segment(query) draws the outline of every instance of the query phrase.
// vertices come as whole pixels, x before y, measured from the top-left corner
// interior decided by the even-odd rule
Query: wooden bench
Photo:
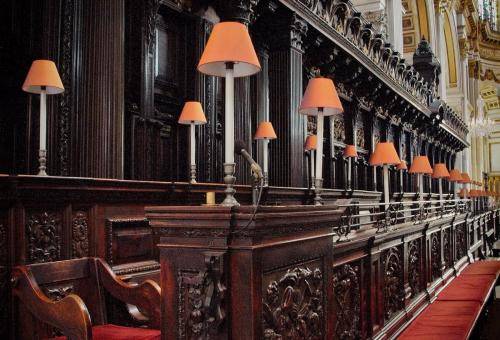
[[[21,302],[19,309],[20,317],[26,321],[34,317],[42,322],[37,323],[23,322],[18,334],[18,338],[37,339],[51,338],[62,339],[112,339],[116,340],[135,339],[160,339],[160,329],[161,315],[160,308],[161,290],[157,283],[147,280],[137,285],[126,284],[116,276],[105,262],[97,258],[78,259],[14,267],[13,272],[13,293]],[[143,315],[152,329],[116,326],[107,323],[106,304],[106,293],[114,298],[135,306]],[[56,337],[62,333],[63,337]]]
[[[445,339],[450,340],[457,339],[467,339],[470,335],[483,308],[494,287],[500,272],[500,261],[480,261],[469,265],[463,270],[461,274],[442,290],[435,301],[416,317],[413,321],[401,334],[397,339]]]

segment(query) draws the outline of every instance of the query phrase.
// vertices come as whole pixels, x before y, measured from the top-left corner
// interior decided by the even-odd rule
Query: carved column
[[[303,153],[303,146],[305,134],[305,117],[298,113],[298,109],[303,92],[302,63],[302,58],[304,51],[302,45],[302,40],[307,31],[307,23],[295,14],[287,11],[274,18],[273,41],[270,45],[271,47],[269,59],[269,76],[270,120],[274,123],[278,139],[271,144],[271,162],[280,166],[270,168],[270,176],[273,180],[273,184],[281,186],[293,186],[300,187],[305,184],[305,167]]]

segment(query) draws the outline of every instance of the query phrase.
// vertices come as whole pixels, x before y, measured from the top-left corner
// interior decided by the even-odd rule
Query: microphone
[[[252,176],[257,180],[263,179],[263,175],[261,167],[260,167],[246,150],[246,146],[244,142],[241,140],[236,140],[235,143],[235,153],[244,157],[244,158],[250,165],[252,173]]]

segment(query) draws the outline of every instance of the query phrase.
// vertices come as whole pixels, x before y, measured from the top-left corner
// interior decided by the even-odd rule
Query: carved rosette
[[[83,211],[78,211],[74,214],[72,222],[72,256],[75,258],[79,258],[88,256],[89,252],[89,241],[88,218],[87,213]]]
[[[210,252],[205,255],[205,268],[202,270],[179,270],[177,278],[178,288],[178,339],[210,339],[226,333],[225,326],[226,313],[225,310],[225,301],[226,287],[223,283],[222,277],[223,273],[223,253],[219,252]]]
[[[287,270],[283,275],[276,280],[268,281],[263,297],[263,306],[262,325],[263,333],[262,338],[267,339],[323,339],[322,333],[324,320],[323,319],[324,312],[323,305],[324,298],[323,291],[323,279],[321,270],[318,267],[312,270],[307,267],[297,267]]]
[[[440,251],[441,243],[439,235],[439,233],[435,232],[437,233],[433,233],[430,240],[431,244],[431,272],[433,280],[438,279],[441,275],[441,267],[440,262],[441,262],[440,258],[441,256]]]
[[[421,290],[421,275],[420,277],[421,269],[421,239],[417,239],[412,241],[408,245],[408,281],[410,288],[411,293],[411,297],[415,297]]]
[[[346,264],[334,269],[333,281],[336,315],[335,334],[338,339],[356,339],[360,338],[360,295],[359,272],[359,265]]]
[[[466,256],[467,251],[466,234],[466,226],[467,225],[463,224],[459,226],[458,225],[455,231],[456,239],[456,259],[458,260],[465,256]]]
[[[56,213],[44,211],[46,212],[28,214],[26,226],[27,250],[27,258],[29,263],[36,263],[56,261],[60,259],[61,245],[60,237],[61,223],[60,217]]]
[[[384,279],[384,286],[383,290],[384,302],[384,315],[386,320],[390,320],[394,315],[404,307],[404,297],[403,272],[403,259],[400,248],[394,247],[387,250],[383,253]]]

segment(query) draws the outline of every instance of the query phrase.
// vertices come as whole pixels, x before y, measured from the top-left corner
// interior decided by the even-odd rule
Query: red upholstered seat
[[[481,304],[476,301],[436,301],[425,309],[397,339],[413,339],[440,340],[444,339],[449,340],[467,339],[469,333],[474,324],[476,317],[480,312]]]
[[[161,332],[157,330],[138,328],[126,327],[110,324],[95,326],[92,329],[93,340],[159,340],[161,337]],[[64,336],[52,339],[55,340],[64,340],[67,338]]]
[[[480,261],[471,264],[465,268],[461,275],[496,275],[500,274],[500,261]]]
[[[487,298],[491,288],[495,281],[495,275],[461,275],[452,281],[438,296],[437,300],[442,301],[475,301],[483,303]]]

